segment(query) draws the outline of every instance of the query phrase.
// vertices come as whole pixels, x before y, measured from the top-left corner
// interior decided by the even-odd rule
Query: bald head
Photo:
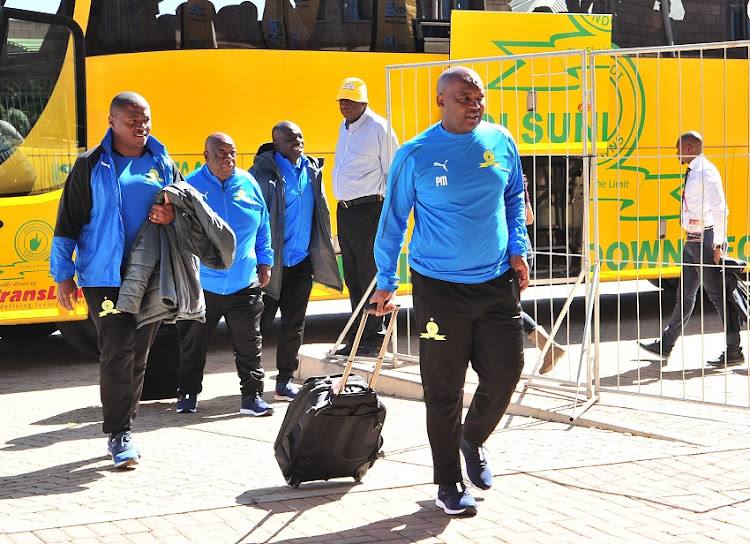
[[[214,150],[223,144],[228,144],[234,147],[234,141],[228,134],[220,132],[216,132],[209,135],[206,140],[205,145],[205,150],[208,151]]]
[[[145,98],[139,94],[131,91],[125,91],[117,94],[112,100],[110,106],[110,115],[114,115],[116,111],[131,108],[130,107],[149,110],[151,108]]]
[[[301,129],[295,123],[288,121],[282,121],[275,125],[272,130],[272,138],[274,147],[277,152],[293,164],[297,164],[304,151],[304,140]]]
[[[688,131],[680,136],[677,142],[676,146],[679,157],[682,164],[690,163],[694,158],[703,153],[703,145],[702,136],[696,131]]]
[[[456,66],[448,69],[439,76],[437,83],[437,94],[443,94],[448,84],[456,82],[465,82],[480,88],[483,89],[483,83],[477,72],[469,68],[461,66]]]
[[[205,143],[204,157],[207,165],[211,173],[223,182],[234,174],[234,170],[236,165],[236,148],[233,139],[227,134],[220,132],[215,132],[208,136]]]

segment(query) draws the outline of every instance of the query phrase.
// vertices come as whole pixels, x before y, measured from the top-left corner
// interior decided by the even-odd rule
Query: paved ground
[[[273,457],[273,443],[287,404],[275,403],[276,414],[266,418],[239,417],[238,386],[225,330],[221,331],[211,354],[198,414],[175,414],[172,402],[144,402],[134,432],[145,457],[136,470],[111,470],[100,425],[97,364],[82,361],[57,335],[29,346],[0,340],[0,400],[3,412],[0,428],[0,543],[151,543],[348,543],[403,542],[442,543],[691,542],[750,542],[750,411],[613,394],[606,395],[573,424],[569,422],[573,397],[565,390],[552,391],[519,386],[515,403],[487,444],[496,478],[491,491],[476,491],[480,512],[473,518],[451,519],[436,508],[422,402],[385,396],[388,414],[384,431],[386,457],[378,461],[360,484],[346,479],[306,484],[295,490],[286,485]],[[415,367],[408,365],[384,373],[377,386],[385,393],[404,393],[396,383],[414,379]],[[326,346],[306,346],[310,360],[318,360]],[[273,346],[267,346],[266,366],[273,368]],[[313,324],[307,332],[311,341],[322,341]],[[302,372],[318,370],[307,361]]]

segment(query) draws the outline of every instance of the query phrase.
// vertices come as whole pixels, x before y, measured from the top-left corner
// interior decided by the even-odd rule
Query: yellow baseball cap
[[[368,102],[366,85],[361,79],[355,78],[347,78],[343,80],[336,97],[336,100],[348,99],[355,102],[366,103]]]

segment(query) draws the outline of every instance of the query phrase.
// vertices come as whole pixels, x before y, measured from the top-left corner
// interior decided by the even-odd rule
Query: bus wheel
[[[648,280],[651,284],[658,288],[671,292],[676,292],[678,288],[679,282],[679,278],[654,278]]]
[[[99,359],[98,338],[96,328],[90,316],[85,320],[59,322],[56,324],[65,340],[74,348],[86,357],[95,359]]]
[[[53,323],[40,323],[36,324],[5,325],[0,326],[0,336],[9,339],[18,339],[41,338],[48,336],[58,329],[57,325]]]

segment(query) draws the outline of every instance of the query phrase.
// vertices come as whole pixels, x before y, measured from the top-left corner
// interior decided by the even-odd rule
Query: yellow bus
[[[164,143],[183,174],[201,165],[204,138],[213,131],[228,132],[238,145],[238,167],[248,169],[260,144],[270,141],[271,128],[284,118],[296,122],[304,131],[307,155],[325,158],[326,185],[329,179],[341,116],[335,96],[342,79],[356,75],[368,83],[371,109],[385,116],[385,65],[447,58],[447,27],[434,24],[436,39],[426,47],[443,53],[424,54],[421,26],[413,22],[417,17],[417,0],[382,2],[378,8],[368,0],[296,0],[254,0],[161,0],[0,0],[0,135],[18,132],[0,152],[0,336],[47,334],[57,328],[76,347],[93,355],[96,351],[95,336],[84,303],[70,314],[57,306],[48,260],[58,201],[68,173],[77,155],[100,141],[107,128],[108,106],[112,96],[123,90],[134,90],[148,99],[153,113],[153,134]],[[321,299],[343,296],[316,285],[312,297]]]
[[[342,78],[355,76],[367,81],[371,108],[384,115],[388,106],[401,142],[414,135],[440,116],[435,107],[418,124],[411,119],[434,101],[434,74],[427,70],[425,93],[417,97],[393,79],[391,93],[400,95],[387,102],[386,66],[579,49],[593,50],[611,48],[611,16],[443,11],[445,3],[424,0],[0,0],[0,336],[46,334],[57,328],[80,351],[96,354],[94,329],[84,305],[66,313],[56,304],[55,287],[47,267],[58,202],[69,170],[79,152],[97,144],[105,132],[109,101],[119,91],[136,90],[151,102],[154,134],[164,143],[183,174],[201,165],[205,136],[214,131],[228,132],[238,144],[238,167],[248,169],[259,146],[270,139],[271,127],[284,118],[295,122],[304,130],[307,154],[325,158],[324,180],[333,204],[329,179],[341,116],[334,98]],[[681,61],[649,54],[631,59],[602,58],[597,68],[596,129],[600,207],[605,214],[598,247],[584,248],[580,64],[563,69],[549,59],[510,61],[498,73],[483,73],[487,80],[487,119],[507,125],[520,144],[523,165],[533,181],[532,199],[536,206],[535,248],[548,256],[536,260],[537,277],[571,276],[577,263],[564,255],[588,250],[600,256],[605,279],[671,277],[679,273],[679,161],[672,155],[677,128],[708,128],[713,153],[733,184],[730,253],[744,259],[750,253],[750,236],[747,235],[747,60]],[[687,114],[674,97],[703,78],[712,75],[701,102],[720,109]],[[312,296],[317,299],[343,296],[316,285]],[[724,128],[729,117],[745,118],[729,132]]]

